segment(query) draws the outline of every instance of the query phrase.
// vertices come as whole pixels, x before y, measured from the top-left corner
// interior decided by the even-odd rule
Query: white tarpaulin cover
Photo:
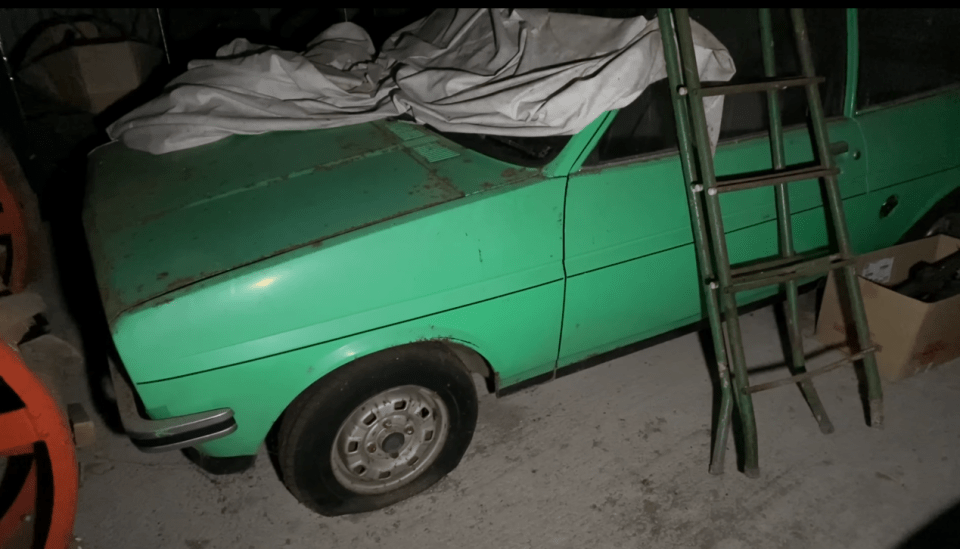
[[[405,114],[443,131],[521,136],[569,135],[576,133],[606,111],[627,106],[650,84],[666,76],[658,23],[644,18],[613,19],[521,9],[442,9],[394,34],[386,41],[378,55],[366,31],[351,22],[333,25],[314,39],[303,54],[260,46],[238,39],[220,49],[214,60],[194,60],[185,73],[171,81],[163,94],[122,117],[106,130],[112,139],[121,139],[129,147],[157,154],[203,145],[236,134],[255,134],[283,130],[307,130],[348,125]],[[734,75],[734,64],[725,47],[702,26],[692,22],[699,72],[703,81],[727,81]],[[722,111],[723,97],[705,98],[711,138],[716,144]]]

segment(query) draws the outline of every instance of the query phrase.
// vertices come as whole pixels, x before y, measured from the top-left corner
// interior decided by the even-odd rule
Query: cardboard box
[[[887,381],[900,380],[960,356],[960,294],[934,303],[925,303],[889,289],[910,277],[910,267],[921,261],[933,262],[960,250],[960,239],[944,236],[935,236],[926,239],[896,246],[861,256],[856,264],[872,342],[880,346],[877,357],[880,376]],[[846,291],[836,284],[835,274],[831,273],[828,278],[817,326],[817,337],[826,346],[837,346],[849,353],[847,334],[855,334],[852,317],[846,309],[846,299],[842,313],[837,291]]]
[[[63,102],[97,114],[140,86],[162,59],[162,50],[149,45],[132,41],[108,41],[86,43],[42,56],[21,70],[19,76],[26,83]]]

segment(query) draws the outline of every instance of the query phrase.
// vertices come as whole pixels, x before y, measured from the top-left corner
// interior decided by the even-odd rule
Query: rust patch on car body
[[[514,185],[526,182],[543,176],[542,170],[537,169],[523,168],[519,169],[515,168],[508,168],[501,172],[501,176],[506,184],[510,185]]]
[[[433,199],[442,200],[462,198],[464,194],[460,189],[455,186],[449,177],[439,175],[436,169],[432,168],[429,173],[426,183],[416,188],[414,192],[419,192]]]

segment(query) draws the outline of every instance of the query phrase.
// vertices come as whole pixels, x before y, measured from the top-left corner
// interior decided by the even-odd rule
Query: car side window
[[[588,166],[677,148],[676,130],[668,83],[665,79],[651,85],[630,105],[620,110],[584,164]],[[808,9],[804,12],[813,48],[816,71],[827,78],[820,91],[827,117],[842,114],[846,64],[846,34],[845,11],[841,9]],[[728,48],[738,71],[730,82],[748,82],[763,79],[758,9],[690,9],[691,17],[706,27]],[[767,132],[768,116],[765,94],[751,93],[725,97],[720,139],[730,139],[758,132]],[[772,14],[774,36],[778,37],[775,46],[778,76],[799,75],[799,65],[789,14],[786,9],[773,9]],[[804,123],[807,115],[807,105],[803,88],[792,88],[781,93],[782,119],[785,125]]]
[[[862,8],[859,12],[859,73],[857,104],[861,108],[897,100],[960,82],[960,42],[957,35],[960,28],[960,10],[911,8],[907,10],[896,9]]]

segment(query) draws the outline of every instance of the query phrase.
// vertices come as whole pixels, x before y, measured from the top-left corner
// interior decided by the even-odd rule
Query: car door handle
[[[831,155],[835,156],[849,152],[849,144],[845,141],[840,141],[829,144],[829,151]]]

